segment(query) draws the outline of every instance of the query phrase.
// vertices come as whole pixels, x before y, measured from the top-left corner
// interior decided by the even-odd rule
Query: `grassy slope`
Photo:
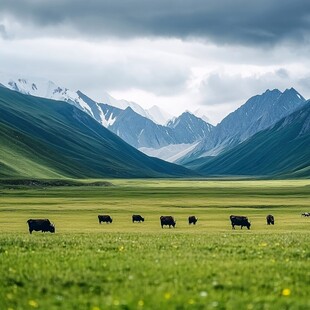
[[[1,170],[0,177],[38,177],[53,178],[62,176],[71,177],[134,177],[186,176],[194,174],[186,169],[160,160],[148,157],[134,149],[95,121],[91,117],[69,104],[23,95],[0,87],[0,128],[1,132],[0,159]]]
[[[208,175],[284,175],[287,177],[310,177],[310,136],[309,131],[301,135],[300,133],[305,123],[310,121],[310,103],[307,106],[280,121],[273,127],[257,134],[243,143],[211,160],[208,158],[205,164],[200,163],[200,167],[196,168],[199,171]],[[284,123],[290,118],[289,125]]]
[[[0,177],[12,177],[14,178],[22,176],[35,176],[39,178],[59,178],[63,177],[59,169],[52,168],[59,166],[57,159],[57,155],[52,153],[52,151],[44,144],[37,140],[33,139],[19,131],[13,129],[3,124],[0,124],[1,138],[0,156],[3,167],[0,171]],[[54,161],[52,156],[50,155],[54,155]]]
[[[309,269],[309,219],[300,216],[301,212],[308,211],[310,181],[207,181],[111,180],[115,186],[102,188],[94,187],[75,187],[27,189],[1,189],[0,225],[0,308],[24,309],[37,307],[43,309],[103,309],[121,307],[127,309],[145,308],[152,309],[309,309]],[[26,220],[30,217],[48,217],[56,223],[56,235],[37,233],[30,236],[27,231]],[[252,230],[231,230],[228,218],[231,213],[248,216],[252,222]],[[178,226],[174,229],[160,229],[159,218],[162,213],[176,216]],[[110,213],[115,221],[110,225],[97,223],[97,213]],[[141,213],[147,220],[143,223],[131,224],[132,213]],[[275,216],[276,226],[265,225],[265,216],[270,212]],[[195,214],[199,219],[196,226],[189,226],[186,221],[189,214]],[[283,296],[284,289],[289,289],[289,296]]]

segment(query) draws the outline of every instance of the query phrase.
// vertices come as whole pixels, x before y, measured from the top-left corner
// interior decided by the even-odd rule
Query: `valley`
[[[0,310],[310,310],[310,37],[310,1],[244,1],[173,0],[169,1],[85,1],[63,0],[59,1],[3,0],[0,11]]]
[[[267,91],[261,95],[253,96],[246,103],[223,119],[216,127],[187,112],[171,120],[164,126],[158,124],[136,112],[129,105],[125,110],[105,104],[96,103],[80,92],[75,93],[85,104],[71,102],[67,97],[66,102],[23,94],[21,90],[15,91],[0,87],[1,110],[0,123],[2,137],[1,141],[0,176],[47,178],[72,177],[123,177],[216,176],[244,176],[282,178],[309,177],[309,103],[293,88],[280,92],[279,90]],[[104,116],[104,124],[97,119],[98,115]],[[278,153],[277,157],[266,155]]]
[[[266,181],[210,180],[128,180],[108,179],[112,186],[73,186],[55,187],[2,185],[0,189],[1,200],[0,213],[0,308],[6,308],[97,309],[120,307],[129,309],[146,308],[158,309],[167,308],[198,309],[275,308],[305,309],[309,308],[309,218],[301,217],[301,213],[309,210],[309,180]],[[29,234],[26,222],[30,218],[49,218],[56,226],[56,234],[36,232]],[[229,214],[246,215],[252,223],[251,230],[237,228],[232,230],[229,219]],[[173,215],[177,221],[176,228],[160,228],[159,215]],[[97,214],[110,214],[114,223],[99,225]],[[144,215],[145,222],[133,224],[131,220],[132,213]],[[266,226],[266,216],[269,212],[275,216],[275,226]],[[198,224],[189,226],[186,219],[190,215],[198,216]],[[81,180],[87,183],[93,180]]]

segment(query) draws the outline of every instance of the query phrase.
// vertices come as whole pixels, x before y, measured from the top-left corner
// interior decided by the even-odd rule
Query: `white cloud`
[[[99,96],[101,91],[127,91],[131,89],[138,89],[151,92],[159,96],[163,95],[167,96],[182,92],[190,75],[190,67],[180,62],[174,54],[165,54],[161,49],[152,49],[152,43],[148,44],[145,40],[132,41],[128,44],[120,41],[97,41],[93,42],[87,41],[56,39],[29,39],[4,42],[0,55],[1,69],[5,71],[34,76],[40,75],[71,88],[87,91]]]
[[[16,40],[5,40],[0,38],[0,67],[2,71],[16,75],[41,77],[49,79],[62,86],[75,90],[79,89],[99,102],[104,90],[119,98],[135,101],[144,106],[150,107],[154,104],[166,109],[173,114],[179,114],[185,110],[195,111],[202,104],[212,122],[217,122],[252,96],[272,88],[286,89],[294,86],[306,98],[310,98],[309,77],[308,69],[310,65],[307,46],[296,47],[289,44],[284,44],[271,48],[261,48],[228,46],[220,46],[204,41],[184,41],[170,38],[153,40],[145,38],[126,40],[115,39],[103,40],[86,40],[79,38],[46,38]]]

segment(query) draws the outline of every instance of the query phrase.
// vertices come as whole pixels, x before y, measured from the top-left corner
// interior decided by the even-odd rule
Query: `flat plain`
[[[301,216],[302,212],[310,212],[310,180],[274,180],[270,181],[232,180],[178,180],[138,179],[134,180],[109,180],[113,186],[86,186],[34,187],[2,185],[0,191],[0,309],[85,309],[93,310],[114,308],[126,309],[310,309],[310,219]],[[30,218],[48,218],[56,224],[56,234],[35,232],[29,235],[26,222]],[[252,225],[250,230],[237,228],[232,230],[229,219],[230,214],[247,215]],[[173,215],[177,221],[176,228],[160,228],[159,215]],[[110,214],[114,220],[112,224],[98,224],[97,214]],[[131,214],[140,214],[146,218],[144,223],[132,223]],[[274,214],[275,226],[266,226],[266,214]],[[197,225],[187,225],[188,215],[198,216]],[[82,181],[86,183],[94,180]]]

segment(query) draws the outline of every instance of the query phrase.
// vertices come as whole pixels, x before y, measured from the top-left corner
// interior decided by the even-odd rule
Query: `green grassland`
[[[309,212],[310,180],[260,181],[165,180],[147,179],[143,180],[108,180],[113,186],[93,186],[35,187],[0,185],[0,309],[152,309],[310,309],[310,304],[310,219],[301,217],[301,212]],[[28,232],[26,222],[30,218],[48,218],[56,224],[56,234],[34,232],[31,236]],[[247,215],[252,223],[251,230],[237,228],[232,231],[229,220],[229,214]],[[160,228],[159,215],[173,215],[177,221],[176,229]],[[113,224],[98,224],[97,214],[110,214],[113,218]],[[135,213],[145,216],[145,223],[131,223],[131,216]],[[276,226],[266,226],[265,216],[270,213],[275,216]],[[189,226],[186,219],[190,215],[196,215],[199,219],[196,226]]]

